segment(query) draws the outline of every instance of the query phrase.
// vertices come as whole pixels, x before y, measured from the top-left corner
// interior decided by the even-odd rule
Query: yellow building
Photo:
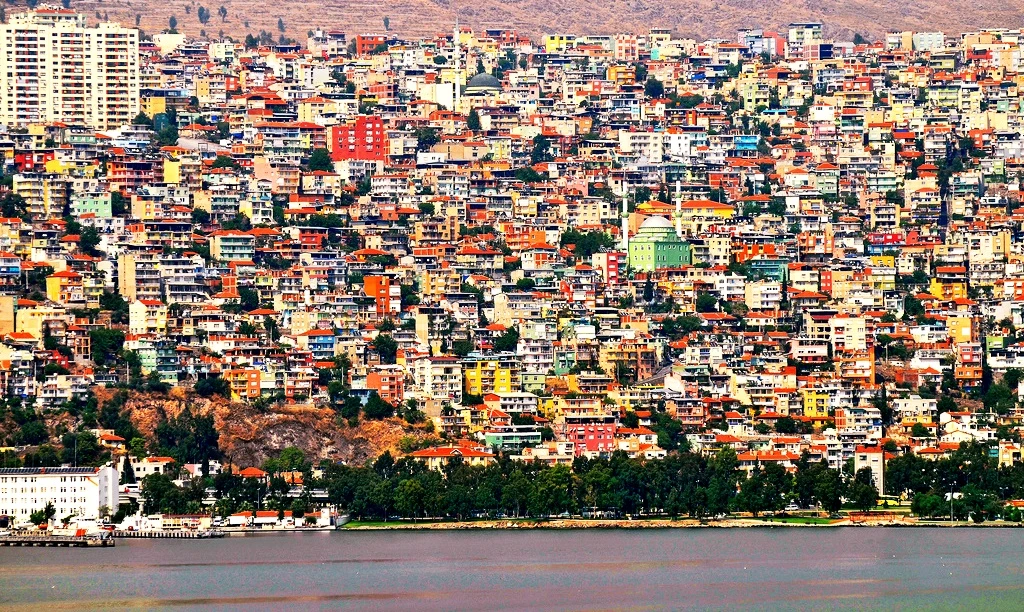
[[[153,117],[159,114],[166,112],[167,108],[166,99],[163,95],[149,95],[140,97],[140,112],[144,113],[149,117]]]
[[[508,359],[498,358],[484,358],[463,364],[464,394],[482,396],[488,393],[510,393],[520,391],[520,369],[518,361],[513,358]]]
[[[966,282],[956,281],[944,281],[937,278],[933,278],[929,286],[929,293],[939,299],[948,300],[967,298],[967,287]]]
[[[456,461],[462,464],[472,466],[482,466],[493,462],[495,458],[491,452],[474,447],[456,446],[448,446],[444,447],[434,447],[413,452],[408,456],[426,464],[429,469],[437,471],[442,470],[449,462]]]
[[[132,334],[166,334],[168,310],[167,305],[157,300],[144,299],[132,301],[129,305],[129,329]]]
[[[636,70],[634,66],[630,65],[622,65],[616,64],[607,67],[607,80],[619,86],[633,83],[636,79]]]
[[[894,290],[896,287],[896,268],[893,266],[878,266],[870,268],[870,278],[872,286],[875,290],[886,291]]]
[[[734,207],[730,205],[710,200],[691,200],[681,204],[681,214],[684,219],[690,219],[698,217],[707,218],[731,219],[735,213]]]
[[[315,123],[325,115],[336,115],[339,111],[339,107],[336,101],[317,96],[300,100],[297,103],[297,115],[298,121],[303,122]]]
[[[954,343],[968,343],[973,341],[973,319],[970,317],[948,317],[946,320],[947,330],[950,340]]]
[[[872,255],[870,259],[872,266],[891,267],[895,268],[895,256],[891,255]]]
[[[38,338],[43,336],[43,327],[46,322],[52,320],[58,320],[67,317],[67,311],[61,307],[51,307],[39,305],[31,307],[17,309],[15,313],[15,331],[25,333],[29,333]]]
[[[163,181],[166,183],[170,183],[177,184],[181,182],[181,161],[176,159],[164,159],[163,166]]]
[[[548,34],[544,36],[543,42],[546,53],[560,53],[571,47],[575,46],[576,40],[575,35],[557,34]]]
[[[828,417],[829,396],[828,392],[819,389],[811,388],[805,388],[800,390],[803,401],[803,416],[818,418]]]
[[[55,303],[66,304],[80,302],[84,302],[84,292],[82,276],[76,272],[69,270],[65,270],[52,274],[46,278],[47,299]]]

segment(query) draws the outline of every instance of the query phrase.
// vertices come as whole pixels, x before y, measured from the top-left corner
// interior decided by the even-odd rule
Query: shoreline
[[[581,530],[592,529],[621,530],[646,529],[687,529],[786,528],[894,527],[899,528],[1022,528],[1024,524],[993,521],[974,523],[963,521],[956,523],[890,519],[853,521],[849,519],[836,519],[828,522],[776,521],[747,518],[738,518],[703,522],[692,519],[587,520],[583,519],[555,519],[542,521],[520,520],[453,521],[435,522],[398,522],[391,524],[360,524],[356,520],[339,531],[459,530],[522,530],[555,529]]]

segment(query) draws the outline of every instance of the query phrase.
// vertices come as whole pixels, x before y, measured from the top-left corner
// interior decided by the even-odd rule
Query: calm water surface
[[[678,529],[631,531],[595,530],[560,531],[346,532],[246,536],[212,540],[120,540],[114,549],[0,548],[0,610],[117,609],[204,609],[522,610],[779,609],[947,609],[1024,610],[1024,529],[983,529],[781,528],[777,529]]]

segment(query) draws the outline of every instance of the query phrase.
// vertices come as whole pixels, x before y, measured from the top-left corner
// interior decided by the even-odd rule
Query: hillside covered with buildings
[[[888,32],[881,40],[832,40],[815,21],[778,30],[743,29],[730,39],[696,40],[656,28],[641,34],[528,36],[511,29],[470,29],[418,39],[318,29],[300,43],[250,36],[243,42],[165,32],[151,36],[58,7],[8,14],[0,72],[0,442],[4,468],[108,465],[125,473],[154,462],[186,489],[205,483],[218,493],[191,499],[214,505],[236,484],[212,485],[215,473],[263,482],[335,479],[332,501],[349,504],[361,486],[431,480],[462,465],[501,479],[516,471],[557,490],[571,465],[578,480],[608,462],[613,484],[659,482],[659,496],[628,497],[630,508],[716,514],[727,509],[825,503],[798,476],[822,482],[829,504],[887,496],[931,503],[943,491],[971,496],[990,518],[997,500],[1024,496],[1020,489],[1024,303],[1021,30]],[[689,479],[717,495],[711,509],[690,490],[669,490]],[[186,510],[185,499],[151,494],[152,509]],[[971,463],[1000,477],[971,477]],[[459,517],[485,503],[461,501]],[[768,475],[777,480],[747,506]],[[375,468],[358,466],[390,450]],[[263,500],[258,486],[241,495]]]

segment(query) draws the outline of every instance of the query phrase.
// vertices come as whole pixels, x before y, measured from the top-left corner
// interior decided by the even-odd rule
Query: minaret
[[[628,220],[629,216],[628,209],[628,193],[624,192],[622,200],[621,219],[621,230],[622,238],[621,242],[623,251],[628,255],[629,240],[628,233]]]
[[[682,211],[681,207],[682,201],[681,182],[677,179],[676,184],[675,211],[675,230],[678,237],[682,240]]]
[[[460,46],[460,32],[457,12],[456,11],[453,42],[454,52],[454,68],[455,72],[454,81],[454,105],[453,112],[459,112],[461,92],[460,82],[461,78],[460,57],[461,53]]]

